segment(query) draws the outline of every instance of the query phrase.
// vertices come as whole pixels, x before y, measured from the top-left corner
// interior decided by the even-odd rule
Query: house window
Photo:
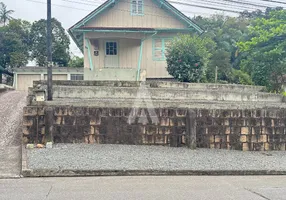
[[[106,55],[117,55],[117,42],[106,42]]]
[[[84,80],[84,78],[83,74],[71,74],[70,76],[71,80]]]
[[[131,0],[131,14],[134,15],[143,15],[143,0]]]
[[[153,60],[161,61],[165,61],[166,59],[166,55],[168,48],[168,47],[172,41],[172,39],[170,38],[157,38],[153,40]]]

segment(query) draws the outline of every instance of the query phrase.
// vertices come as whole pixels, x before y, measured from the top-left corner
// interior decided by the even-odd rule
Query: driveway
[[[8,91],[10,92],[0,93],[0,178],[11,178],[20,176],[21,168],[21,140],[22,128],[23,108],[26,104],[26,93],[17,91]]]

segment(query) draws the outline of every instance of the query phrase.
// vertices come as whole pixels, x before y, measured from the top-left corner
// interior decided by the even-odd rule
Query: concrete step
[[[194,100],[217,101],[223,101],[246,102],[282,102],[282,95],[259,92],[249,91],[231,90],[231,88],[223,89],[214,88],[208,90],[204,89],[182,88],[164,88],[128,87],[119,87],[99,86],[101,87],[89,86],[80,87],[78,86],[66,86],[58,85],[53,87],[54,95],[55,98],[64,98],[87,99],[97,98],[110,99],[131,99],[150,98],[154,100]]]
[[[181,108],[214,109],[253,109],[286,108],[286,103],[260,102],[244,102],[222,101],[216,101],[194,100],[184,100],[180,101],[166,100],[159,100],[137,99],[93,99],[81,99],[59,98],[54,98],[54,100],[50,102],[34,102],[33,105],[46,105],[69,106],[78,106],[99,107],[103,107],[120,108],[124,107],[129,108],[139,107],[144,108]]]
[[[244,91],[255,92],[259,92],[265,89],[261,86],[242,85],[232,84],[225,84],[203,83],[183,83],[179,82],[159,81],[149,81],[145,82],[127,81],[58,81],[56,80],[52,82],[54,86],[71,86],[84,87],[88,86],[105,87],[124,87],[122,88],[130,87],[137,87],[137,88],[143,85],[144,85],[148,88],[174,88],[176,89],[181,88],[188,89],[192,89],[197,90],[195,89],[216,90],[229,90],[242,92]],[[47,85],[47,81],[34,81],[34,88],[38,85]]]

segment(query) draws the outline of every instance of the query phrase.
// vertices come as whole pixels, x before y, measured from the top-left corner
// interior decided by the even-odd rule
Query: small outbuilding
[[[16,90],[23,91],[28,91],[28,87],[32,87],[33,83],[33,81],[46,80],[47,80],[47,68],[45,67],[22,67],[14,70],[14,86]],[[83,72],[83,68],[79,68],[59,67],[53,67],[53,80],[83,80],[84,78]]]

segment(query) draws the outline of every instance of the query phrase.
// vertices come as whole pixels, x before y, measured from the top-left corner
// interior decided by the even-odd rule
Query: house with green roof
[[[108,0],[84,18],[78,22],[69,29],[69,33],[78,47],[82,52],[84,56],[84,80],[115,80],[138,81],[149,79],[165,79],[172,78],[168,73],[166,69],[166,51],[170,42],[177,34],[203,33],[203,30],[189,18],[165,0]]]

